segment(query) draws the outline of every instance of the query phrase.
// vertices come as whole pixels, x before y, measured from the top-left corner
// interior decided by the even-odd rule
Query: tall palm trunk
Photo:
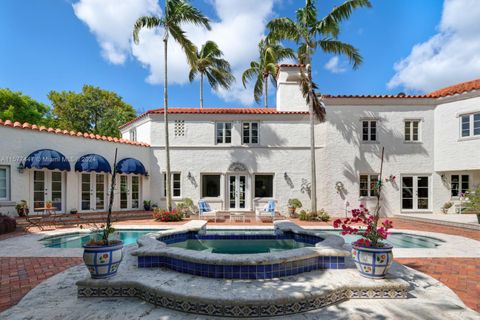
[[[268,108],[268,75],[266,76],[264,76],[264,107],[267,108]]]
[[[171,181],[170,162],[169,130],[168,127],[168,69],[167,71],[168,63],[167,55],[168,49],[168,42],[169,32],[168,25],[165,26],[164,45],[164,102],[164,118],[165,140],[166,169],[166,180],[165,182],[166,186],[167,207],[168,211],[172,211]],[[165,17],[169,16],[168,15],[168,0],[165,0]]]
[[[310,101],[309,105],[310,121],[310,142],[311,164],[311,191],[310,189],[311,197],[311,212],[317,212],[317,199],[316,176],[316,168],[315,131],[315,113],[313,109],[313,101]],[[307,76],[309,89],[312,89],[312,80],[310,60],[309,47],[307,46],[306,56],[305,61],[307,68]]]
[[[204,106],[203,91],[203,73],[200,73],[200,107],[202,110]]]

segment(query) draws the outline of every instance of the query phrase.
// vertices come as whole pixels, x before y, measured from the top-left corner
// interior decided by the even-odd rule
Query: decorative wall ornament
[[[306,193],[311,199],[311,184],[307,179],[303,178],[302,177],[301,188],[301,192],[304,193]]]
[[[335,188],[337,192],[337,193],[341,193],[345,191],[345,188],[343,182],[339,181],[338,180],[335,184]]]
[[[388,178],[385,179],[386,183],[387,182],[395,183],[396,181],[396,176],[391,174]]]
[[[232,162],[228,168],[228,171],[241,172],[247,171],[247,167],[242,163],[240,162]]]

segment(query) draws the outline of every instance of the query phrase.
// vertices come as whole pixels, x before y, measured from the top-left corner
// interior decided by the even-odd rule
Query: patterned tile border
[[[402,299],[407,298],[407,287],[403,286],[381,287],[372,289],[358,288],[339,288],[329,292],[317,295],[312,292],[312,297],[296,301],[260,301],[256,303],[250,303],[220,302],[195,301],[191,297],[185,298],[179,297],[167,296],[157,291],[142,286],[138,288],[134,287],[92,287],[78,286],[78,297],[135,297],[150,303],[156,306],[193,314],[209,316],[232,317],[240,318],[282,316],[305,312],[318,309],[350,299]]]
[[[345,256],[332,255],[306,256],[300,256],[290,261],[281,260],[273,261],[267,259],[259,263],[252,262],[246,263],[251,255],[244,255],[244,261],[226,261],[214,263],[206,259],[199,261],[189,261],[188,257],[177,256],[173,257],[160,254],[138,254],[137,262],[138,268],[157,268],[164,267],[179,272],[205,277],[221,279],[270,279],[289,276],[321,269],[345,269]],[[164,246],[175,243],[191,240],[291,240],[309,245],[306,247],[314,247],[325,240],[322,236],[312,233],[288,222],[286,228],[282,228],[282,224],[277,224],[274,233],[270,234],[206,234],[203,227],[196,230],[188,229],[175,232],[170,231],[160,233],[154,238]],[[188,252],[189,250],[177,248],[183,252]]]

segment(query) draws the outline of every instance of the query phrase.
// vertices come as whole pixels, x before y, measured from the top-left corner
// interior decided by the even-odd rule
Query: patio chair
[[[208,220],[209,218],[213,218],[215,223],[217,219],[217,215],[218,211],[212,209],[206,200],[202,199],[200,199],[198,203],[199,213],[199,218],[202,219]]]
[[[271,221],[275,220],[275,216],[276,212],[275,213],[276,205],[276,201],[272,199],[270,199],[266,205],[261,209],[257,209],[256,212],[256,216],[257,220],[264,221]]]

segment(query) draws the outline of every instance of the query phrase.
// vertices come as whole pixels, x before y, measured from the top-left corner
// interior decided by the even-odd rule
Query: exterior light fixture
[[[25,168],[25,166],[21,161],[17,167],[17,169],[19,173],[23,173]]]

